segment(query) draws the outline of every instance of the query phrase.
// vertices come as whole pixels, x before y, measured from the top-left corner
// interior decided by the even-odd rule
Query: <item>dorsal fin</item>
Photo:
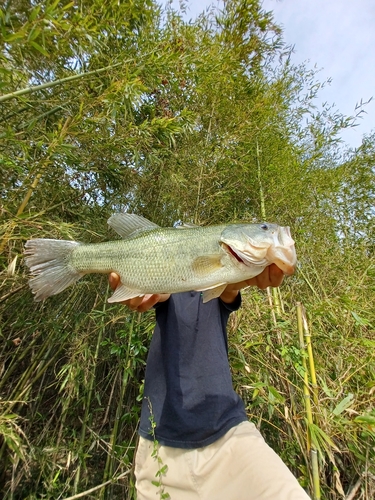
[[[128,238],[140,232],[158,228],[159,226],[143,217],[133,214],[121,213],[117,213],[112,215],[108,220],[108,225],[113,229],[123,238]]]
[[[178,221],[172,226],[176,229],[188,229],[200,227],[200,226],[197,225],[192,223],[185,223],[181,221]]]

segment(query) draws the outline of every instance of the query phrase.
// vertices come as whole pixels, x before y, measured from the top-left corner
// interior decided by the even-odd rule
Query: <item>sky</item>
[[[366,112],[357,120],[358,126],[342,132],[341,137],[351,147],[357,147],[361,144],[362,136],[375,130],[375,0],[263,0],[263,8],[268,11],[273,11],[276,23],[282,26],[284,42],[294,47],[293,62],[297,64],[306,61],[309,67],[319,69],[318,78],[321,82],[331,79],[331,83],[320,91],[316,104],[319,109],[324,101],[335,106],[338,111],[348,116],[352,116],[358,112],[355,108],[361,101],[365,102],[374,97],[373,101],[362,108]],[[218,3],[211,0],[187,0],[187,18],[195,18],[206,6]],[[178,5],[177,0],[172,3]]]

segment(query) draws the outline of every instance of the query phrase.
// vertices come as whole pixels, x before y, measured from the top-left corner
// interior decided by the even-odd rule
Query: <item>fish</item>
[[[41,301],[62,291],[85,275],[91,273],[108,274],[115,271],[120,277],[120,283],[107,302],[113,303],[148,294],[176,293],[186,291],[200,291],[203,295],[203,303],[219,297],[228,284],[240,282],[256,276],[274,262],[287,276],[294,273],[297,261],[295,243],[291,236],[289,228],[269,223],[250,224],[244,223],[198,226],[161,227],[139,215],[128,213],[115,213],[109,219],[107,224],[121,236],[119,240],[88,244],[73,241],[35,238],[25,242],[25,262],[31,273],[29,284],[36,301]]]

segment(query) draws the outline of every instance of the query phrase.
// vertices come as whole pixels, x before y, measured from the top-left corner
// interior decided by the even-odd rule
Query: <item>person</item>
[[[203,303],[200,292],[187,292],[169,295],[148,295],[131,299],[124,302],[132,311],[144,312],[154,307],[156,311],[156,325],[148,353],[139,432],[139,441],[135,462],[137,500],[153,500],[157,498],[170,498],[176,500],[303,500],[310,498],[281,459],[266,443],[254,424],[248,421],[244,404],[233,388],[229,364],[226,326],[230,314],[241,306],[241,289],[248,286],[256,286],[261,289],[279,286],[283,280],[283,273],[276,265],[272,264],[256,277],[240,283],[228,285],[219,298]],[[109,277],[111,288],[116,289],[120,278],[113,273]]]

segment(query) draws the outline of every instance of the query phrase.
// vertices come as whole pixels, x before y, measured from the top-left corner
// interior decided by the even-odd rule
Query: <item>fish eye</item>
[[[267,224],[263,224],[259,227],[264,230],[268,230],[269,228]]]

